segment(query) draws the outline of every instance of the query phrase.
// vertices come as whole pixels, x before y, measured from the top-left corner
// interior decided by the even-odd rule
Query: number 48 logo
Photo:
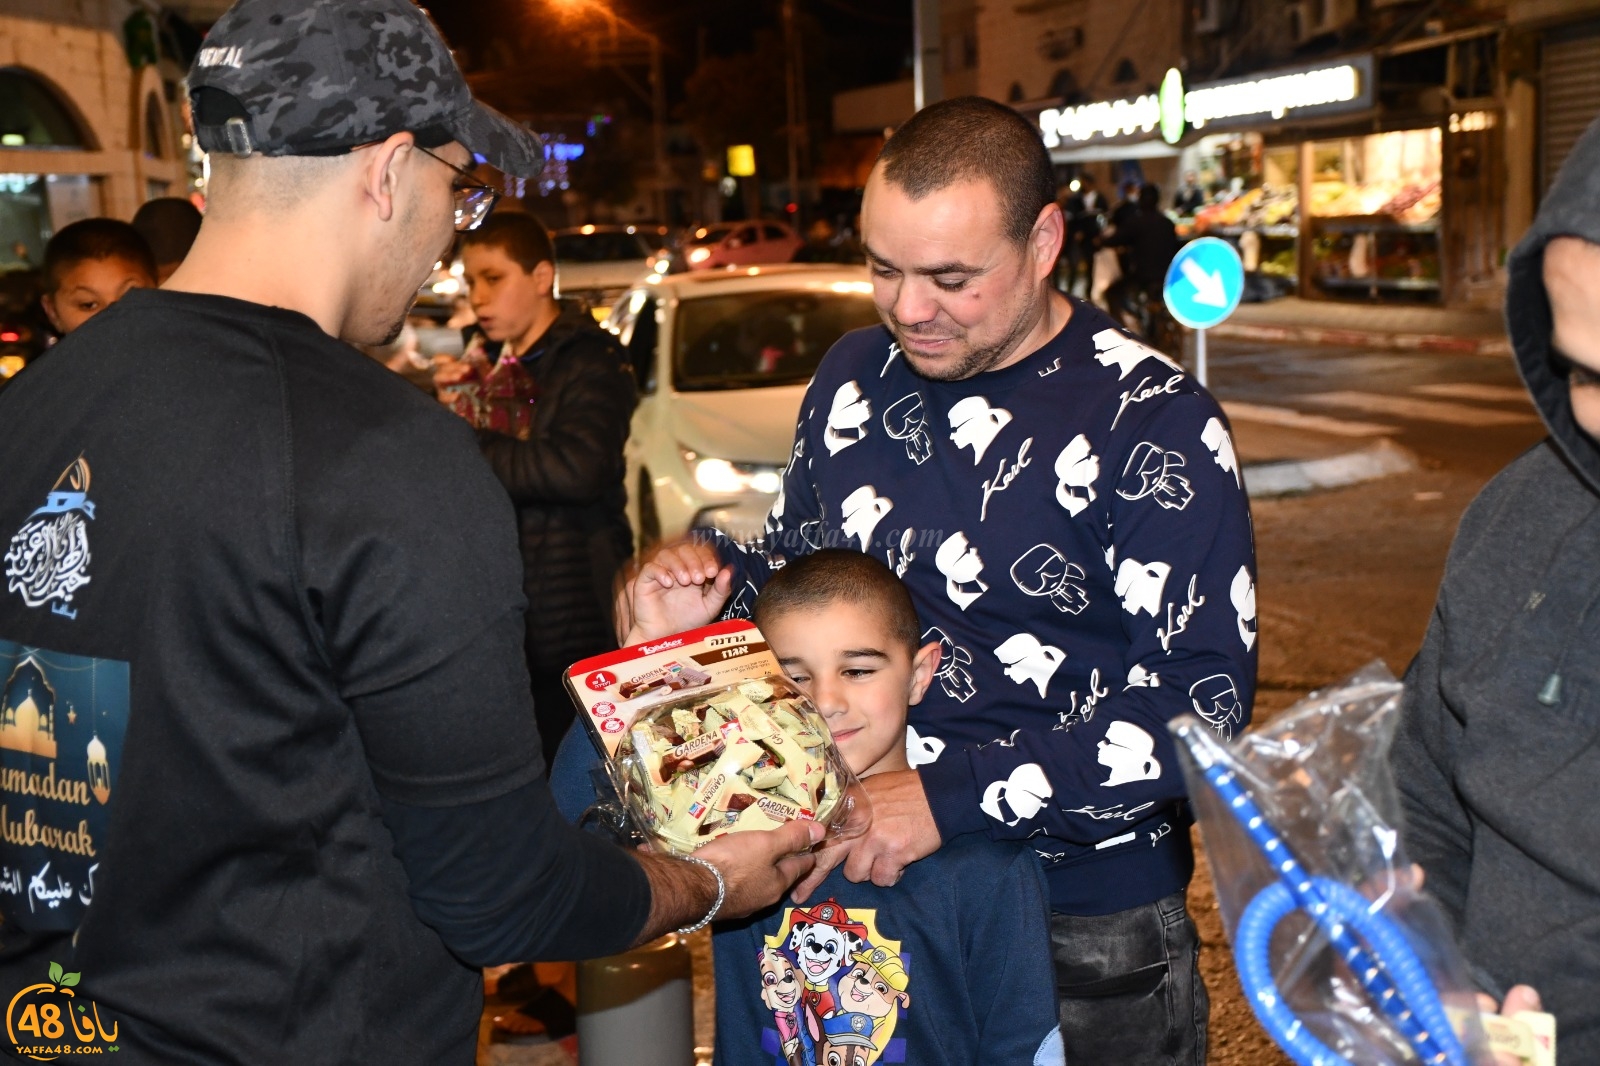
[[[109,1051],[117,1051],[118,1025],[113,1020],[108,1031],[103,1023],[96,1003],[89,1001],[80,1002],[73,989],[80,983],[80,973],[65,973],[59,963],[50,962],[49,981],[24,987],[11,998],[6,1015],[7,1034],[16,1053],[38,1061],[51,1061],[60,1055],[83,1051],[86,1045]]]

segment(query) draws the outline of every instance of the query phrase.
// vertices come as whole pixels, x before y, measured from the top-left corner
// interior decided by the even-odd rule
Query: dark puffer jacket
[[[479,432],[480,447],[516,506],[528,602],[526,657],[534,676],[564,669],[574,661],[615,647],[610,608],[612,576],[631,553],[631,537],[625,514],[624,448],[636,399],[634,382],[620,344],[582,311],[568,307],[521,360],[538,385],[530,437],[526,442],[488,431]]]

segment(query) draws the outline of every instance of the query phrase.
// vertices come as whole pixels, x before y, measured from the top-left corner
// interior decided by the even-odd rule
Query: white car
[[[666,226],[577,226],[571,229],[559,229],[550,235],[556,254],[556,291],[563,296],[581,297],[598,310],[609,308],[626,288],[650,271],[665,274],[673,256],[667,248],[668,236]]]
[[[641,395],[626,449],[630,520],[642,547],[700,526],[713,526],[739,539],[759,536],[789,460],[804,392],[825,352],[848,330],[881,324],[872,301],[870,282],[863,268],[776,264],[722,272],[651,275],[622,296],[606,323],[628,350]]]

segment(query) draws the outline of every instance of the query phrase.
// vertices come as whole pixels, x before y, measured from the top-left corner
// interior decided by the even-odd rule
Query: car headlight
[[[691,263],[696,264],[704,262],[709,259],[712,253],[709,247],[698,247],[689,253],[688,260]]]
[[[746,493],[778,494],[782,483],[782,468],[776,465],[741,463],[718,458],[703,457],[691,450],[680,448],[686,464],[690,469],[698,486],[708,492],[723,495],[734,495]]]

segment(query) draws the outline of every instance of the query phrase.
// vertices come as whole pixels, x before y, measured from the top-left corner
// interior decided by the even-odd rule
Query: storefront
[[[179,69],[174,61],[132,55],[124,41],[125,24],[97,28],[79,21],[50,22],[6,14],[0,17],[0,271],[39,265],[46,240],[60,227],[84,217],[107,215],[127,219],[148,199],[166,195],[186,196],[194,188],[180,110]]]
[[[1381,60],[1362,54],[1185,88],[1174,71],[1159,93],[1137,98],[1038,111],[1040,130],[1056,161],[1154,159],[1145,174],[1169,192],[1187,175],[1195,175],[1207,202],[1191,215],[1176,216],[1181,234],[1221,236],[1238,246],[1258,296],[1295,292],[1308,298],[1460,304],[1492,300],[1503,244],[1499,222],[1503,118],[1496,99],[1475,99],[1454,112],[1416,103],[1419,97],[1380,91]]]

